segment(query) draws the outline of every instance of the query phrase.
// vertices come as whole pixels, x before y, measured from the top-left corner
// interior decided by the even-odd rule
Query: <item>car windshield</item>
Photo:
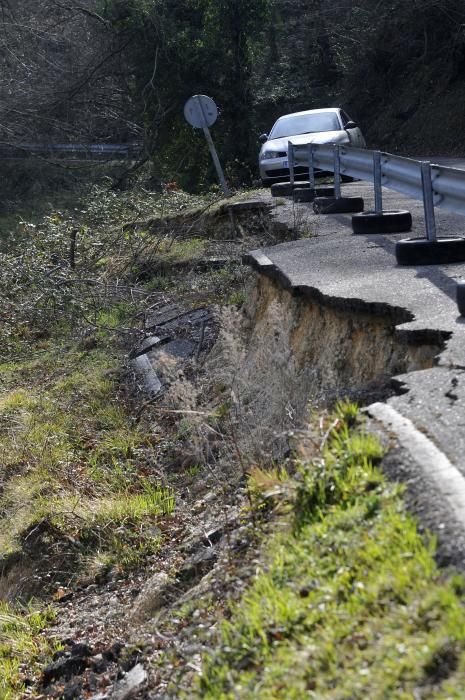
[[[320,113],[295,115],[281,118],[274,126],[269,136],[270,139],[274,139],[308,133],[335,131],[340,130],[341,128],[336,112],[322,112]]]

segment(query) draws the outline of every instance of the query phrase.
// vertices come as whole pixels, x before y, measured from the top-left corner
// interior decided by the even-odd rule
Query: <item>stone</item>
[[[104,659],[102,654],[98,654],[90,659],[90,665],[92,669],[95,673],[100,674],[104,673],[108,667],[108,662]]]
[[[216,549],[213,547],[204,547],[204,548],[190,557],[186,560],[178,573],[179,580],[183,582],[189,582],[204,575],[209,572],[216,562],[218,555]]]
[[[156,572],[145,584],[135,602],[131,617],[133,621],[141,622],[149,619],[165,604],[166,594],[169,589],[170,580],[168,575],[164,572]]]
[[[91,648],[88,644],[84,643],[74,643],[70,645],[71,647],[71,656],[74,657],[78,656],[85,657],[91,656],[93,652]]]
[[[120,656],[124,646],[121,642],[116,642],[106,649],[102,651],[102,656],[106,661],[113,662],[117,661]]]
[[[113,700],[128,700],[132,695],[147,679],[147,673],[141,663],[139,663],[126,673],[123,679],[116,684],[114,688],[111,696]]]
[[[87,658],[83,656],[69,656],[71,657],[62,658],[57,661],[52,663],[45,667],[42,673],[42,685],[46,686],[57,680],[69,680],[74,676],[83,672],[87,666]]]
[[[205,533],[202,542],[203,546],[207,547],[211,547],[216,544],[221,540],[223,536],[225,531],[223,526],[211,529]]]
[[[66,686],[63,691],[63,700],[74,700],[81,697],[82,687],[81,683],[73,683]]]

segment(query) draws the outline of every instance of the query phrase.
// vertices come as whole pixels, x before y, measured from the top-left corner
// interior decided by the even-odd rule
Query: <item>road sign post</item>
[[[184,109],[184,115],[189,124],[195,128],[202,128],[206,138],[207,142],[218,176],[223,192],[228,197],[232,195],[226,183],[223,170],[212,138],[210,132],[209,127],[216,122],[218,111],[215,102],[210,98],[204,95],[195,95],[186,102]]]

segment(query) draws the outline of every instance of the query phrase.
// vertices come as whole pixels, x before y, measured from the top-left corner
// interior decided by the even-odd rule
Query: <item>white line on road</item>
[[[465,478],[461,473],[437,447],[432,441],[417,429],[411,421],[403,416],[390,406],[382,403],[374,403],[364,411],[380,422],[388,430],[394,433],[399,443],[409,454],[420,470],[436,487],[448,504],[457,522],[465,527]]]

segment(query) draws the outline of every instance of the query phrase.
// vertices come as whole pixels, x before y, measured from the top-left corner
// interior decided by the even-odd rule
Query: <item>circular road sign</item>
[[[184,109],[184,115],[188,123],[195,128],[200,128],[209,127],[213,125],[217,119],[218,115],[218,110],[216,104],[210,97],[203,95],[195,95],[186,102]]]

